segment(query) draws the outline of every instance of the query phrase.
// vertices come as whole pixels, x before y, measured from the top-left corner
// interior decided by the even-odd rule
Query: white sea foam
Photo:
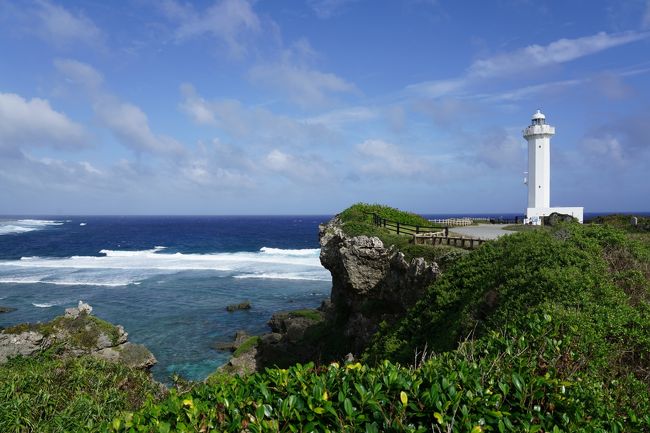
[[[83,222],[78,225],[82,226],[86,226],[88,224],[85,222]]]
[[[63,258],[31,257],[23,257],[19,260],[0,261],[0,283],[36,283],[66,285],[122,286],[138,283],[155,275],[161,275],[185,271],[216,271],[225,276],[232,276],[236,278],[249,278],[330,281],[330,274],[320,265],[318,249],[281,249],[265,247],[256,252],[217,253],[203,254],[165,253],[165,246],[157,246],[151,249],[134,251],[104,249],[99,252],[102,256],[75,256]]]
[[[39,308],[49,308],[59,304],[53,303],[32,303],[33,306]]]
[[[325,275],[320,273],[298,272],[292,273],[289,272],[285,273],[258,273],[235,275],[234,278],[241,279],[275,279],[298,280],[327,281],[331,279],[329,275]]]
[[[50,226],[56,226],[64,224],[63,222],[59,221],[46,220],[28,219],[21,219],[17,220],[6,220],[0,221],[0,235],[17,234],[29,232],[46,228]]]

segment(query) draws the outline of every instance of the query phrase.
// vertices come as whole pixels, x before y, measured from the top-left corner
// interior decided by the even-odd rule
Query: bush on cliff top
[[[419,215],[386,206],[374,204],[356,203],[339,214],[343,231],[349,236],[374,236],[379,238],[385,246],[394,246],[405,255],[407,261],[417,257],[421,257],[428,261],[435,261],[442,268],[460,256],[465,254],[466,250],[450,246],[437,245],[435,246],[410,244],[411,236],[397,235],[384,228],[374,225],[372,212],[388,220],[416,226],[432,226],[428,220]]]

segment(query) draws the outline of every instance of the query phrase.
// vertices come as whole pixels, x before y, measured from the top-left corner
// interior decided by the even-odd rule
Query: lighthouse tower
[[[523,136],[528,142],[528,208],[550,208],[550,139],[555,133],[555,128],[546,123],[545,115],[538,110],[532,117],[532,124],[523,131]]]
[[[523,137],[528,141],[528,176],[525,181],[528,187],[528,202],[526,223],[538,225],[543,223],[543,216],[548,216],[552,213],[571,215],[583,223],[583,207],[550,207],[550,141],[555,132],[555,128],[547,124],[545,115],[538,110],[533,116],[531,124],[523,132]]]

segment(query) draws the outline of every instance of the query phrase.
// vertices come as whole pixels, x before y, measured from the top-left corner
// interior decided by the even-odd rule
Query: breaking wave
[[[44,229],[51,226],[58,226],[65,223],[61,221],[46,220],[28,219],[20,219],[16,220],[4,220],[0,221],[0,235],[19,234]]]
[[[23,257],[19,260],[0,261],[0,283],[29,284],[38,283],[64,285],[124,286],[138,283],[155,275],[169,274],[185,271],[214,271],[221,275],[242,278],[279,279],[328,281],[331,279],[329,272],[322,267],[319,260],[320,249],[281,249],[264,247],[256,252],[212,253],[206,254],[184,253],[165,253],[165,246],[157,246],[151,249],[134,251],[102,249],[99,256],[74,256],[62,258],[36,257]]]

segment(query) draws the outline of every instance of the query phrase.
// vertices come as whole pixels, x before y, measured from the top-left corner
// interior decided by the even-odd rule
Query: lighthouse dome
[[[533,113],[532,120],[541,119],[545,119],[545,115],[539,110],[538,109],[534,115]]]

